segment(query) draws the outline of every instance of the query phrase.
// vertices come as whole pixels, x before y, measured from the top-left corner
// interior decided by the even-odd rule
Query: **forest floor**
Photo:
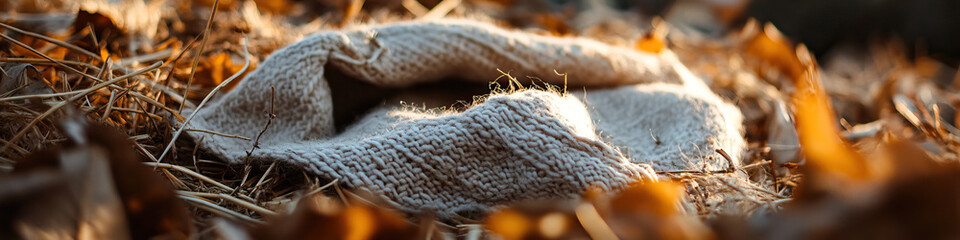
[[[127,2],[19,0],[0,4],[0,70],[0,213],[0,236],[106,237],[241,238],[421,238],[429,236],[475,239],[495,234],[505,238],[659,238],[828,237],[939,238],[960,236],[960,128],[960,74],[956,68],[922,55],[908,57],[907,45],[883,38],[868,46],[838,47],[823,56],[814,56],[802,45],[783,37],[773,25],[754,21],[735,25],[725,13],[733,7],[679,5],[661,19],[588,1],[570,7],[547,1],[444,0],[440,1],[286,1],[192,0]],[[588,193],[583,199],[511,206],[482,219],[433,220],[430,216],[408,216],[393,210],[371,195],[344,188],[334,179],[320,179],[302,170],[280,165],[227,165],[178,134],[170,119],[183,120],[183,108],[194,108],[227,79],[238,79],[223,88],[226,92],[272,52],[315,32],[354,25],[440,17],[470,18],[547,35],[588,38],[652,53],[671,51],[720,96],[742,109],[748,151],[740,168],[719,172],[660,172],[666,181],[638,185],[610,198]],[[157,174],[126,170],[125,155]],[[158,159],[167,147],[174,148],[170,158]],[[735,174],[748,177],[744,181],[728,177]],[[102,215],[91,214],[89,209],[101,209]]]

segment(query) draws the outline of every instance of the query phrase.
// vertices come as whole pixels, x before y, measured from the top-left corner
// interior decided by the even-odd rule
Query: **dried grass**
[[[170,30],[154,39],[157,46],[171,40],[180,47],[159,48],[149,52],[135,46],[126,51],[118,47],[128,43],[98,43],[93,26],[74,32],[63,40],[0,23],[0,28],[8,30],[1,38],[34,56],[13,56],[8,50],[0,55],[0,62],[32,64],[41,69],[54,93],[0,96],[0,118],[7,122],[2,130],[16,132],[0,137],[0,171],[10,171],[18,159],[29,153],[63,140],[51,117],[73,106],[90,119],[111,125],[129,135],[147,166],[153,167],[179,189],[178,196],[193,206],[195,220],[206,233],[213,225],[212,217],[225,217],[251,224],[260,224],[268,217],[287,213],[300,198],[317,194],[336,196],[345,203],[379,205],[338,186],[338,179],[319,179],[301,170],[280,164],[231,166],[220,162],[198,149],[195,143],[179,137],[185,131],[199,131],[189,128],[189,121],[226,85],[240,77],[255,62],[266,57],[272,50],[295,39],[278,37],[249,44],[242,36],[257,35],[256,31],[285,32],[282,28],[257,30],[247,33],[231,32],[223,29],[243,27],[243,22],[220,24],[214,18],[237,19],[237,12],[218,13],[215,7],[205,15],[202,8],[195,8],[197,16],[206,15],[206,23],[196,36]],[[671,47],[691,69],[711,77],[714,90],[736,102],[745,114],[750,149],[742,167],[713,172],[687,171],[657,172],[662,176],[684,184],[687,190],[680,207],[686,214],[699,216],[705,219],[722,215],[780,211],[781,205],[792,200],[793,190],[802,176],[795,171],[797,164],[775,164],[770,159],[771,145],[767,144],[765,123],[773,119],[771,106],[790,95],[789,80],[758,60],[743,57],[740,40],[746,33],[719,40],[706,40],[673,32],[668,40]],[[960,142],[956,128],[944,119],[939,103],[958,104],[960,98],[948,91],[931,90],[935,99],[920,103],[915,95],[891,94],[901,90],[888,88],[875,96],[885,101],[893,101],[895,112],[881,104],[864,106],[882,117],[875,120],[887,123],[886,130],[908,132],[917,141],[932,140],[931,154],[942,161],[956,161]],[[195,84],[199,60],[215,52],[240,52],[245,62],[242,69],[212,88],[199,87]],[[887,71],[878,65],[871,76],[886,76],[888,83],[872,81],[863,84],[890,84],[914,80],[916,85],[924,86],[915,76],[910,65]],[[477,219],[462,219],[436,224],[443,230],[460,232],[465,239],[478,239],[482,231]],[[433,17],[446,15],[461,4],[456,0],[444,0],[431,11],[405,0],[402,5],[419,17]],[[827,84],[826,90],[838,102],[864,104],[862,99],[854,99],[859,93]],[[583,225],[591,236],[601,238],[612,234],[609,226],[590,220],[594,225]],[[45,109],[31,109],[12,102],[40,99],[51,105]],[[598,218],[597,210],[591,205],[576,208],[577,217]],[[188,24],[175,16],[163,16],[164,27]],[[103,50],[97,54],[75,44],[84,41]],[[61,47],[68,53],[59,58],[47,54]],[[901,121],[896,114],[902,115],[911,126],[890,127]],[[175,118],[185,123],[180,126],[171,126],[166,118]],[[182,57],[193,56],[190,66],[178,63]],[[210,132],[218,135],[256,141],[248,137]],[[183,108],[194,109],[188,117],[179,115]],[[851,129],[868,122],[850,122]],[[876,57],[884,61],[902,63],[902,59],[884,59]],[[840,108],[841,117],[848,115],[846,111],[858,111]],[[294,30],[302,37],[306,30],[298,29]]]

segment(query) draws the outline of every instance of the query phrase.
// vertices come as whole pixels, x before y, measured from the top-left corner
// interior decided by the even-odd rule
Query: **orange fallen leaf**
[[[811,166],[821,172],[838,176],[854,182],[867,180],[876,177],[871,173],[865,158],[841,137],[836,115],[831,105],[830,100],[823,88],[816,63],[807,63],[804,71],[794,78],[796,90],[792,97],[794,105],[797,111],[797,129],[803,153]],[[802,54],[808,54],[806,48],[802,46],[796,50]]]
[[[558,36],[563,36],[572,35],[573,31],[568,22],[561,17],[557,14],[553,13],[547,14],[539,14],[534,17],[534,19],[537,23],[548,31],[553,35]]]
[[[288,0],[254,0],[258,9],[263,12],[266,12],[279,15],[288,13],[294,8],[293,3]]]
[[[514,5],[517,1],[515,0],[478,0],[479,2],[483,2],[492,3],[496,4],[502,7],[509,7]]]
[[[341,11],[343,15],[340,24],[342,25],[347,23],[351,21],[358,16],[366,0],[346,0],[349,2],[344,5]]]
[[[530,221],[526,216],[516,211],[509,209],[504,209],[506,210],[499,211],[493,214],[488,217],[486,226],[490,231],[507,240],[516,239],[523,239],[532,228]]]
[[[424,229],[409,223],[397,213],[386,208],[357,204],[349,206],[344,206],[332,198],[319,194],[312,196],[307,196],[300,200],[296,210],[287,215],[279,216],[271,220],[265,225],[254,228],[250,233],[251,239],[423,239],[430,235],[436,238],[437,230],[428,228]],[[428,221],[420,224],[425,226],[433,223]]]
[[[235,9],[239,7],[241,1],[233,0],[219,0],[217,8],[218,11],[227,11]],[[203,6],[209,8],[213,7],[216,0],[193,0],[193,4]]]
[[[500,210],[488,216],[484,223],[486,228],[492,233],[504,239],[574,239],[591,237],[596,238],[618,237],[624,239],[706,239],[712,236],[708,229],[696,218],[684,215],[677,206],[683,195],[684,188],[678,183],[666,181],[639,182],[610,197],[604,192],[593,189],[586,192],[582,199],[567,201],[550,201],[544,200],[514,204],[508,208]]]
[[[793,43],[781,34],[773,24],[767,23],[760,29],[753,29],[758,31],[744,43],[745,53],[759,59],[776,68],[782,73],[796,80],[806,71],[806,67],[801,64],[794,50]],[[752,19],[747,25],[746,29],[757,28],[757,23]]]
[[[667,181],[659,181],[657,182],[648,182],[637,184],[627,189],[620,193],[615,197],[611,199],[611,208],[619,212],[640,212],[653,213],[659,216],[666,216],[678,213],[675,205],[680,199],[683,189],[682,185]]]
[[[668,30],[664,22],[658,18],[653,20],[653,28],[642,36],[635,44],[635,48],[645,52],[654,53],[660,53],[666,48],[665,39],[667,31]]]
[[[786,38],[772,24],[768,23],[745,42],[745,53],[772,66],[792,79],[796,90],[791,97],[793,105],[796,111],[796,125],[802,151],[808,162],[809,166],[817,172],[855,182],[867,180],[872,177],[865,159],[862,155],[854,150],[851,145],[842,139],[836,115],[831,105],[830,100],[822,85],[818,65],[804,45],[794,48],[792,43]],[[757,23],[751,22],[748,27],[755,27]]]
[[[234,64],[233,60],[229,53],[223,52],[203,59],[198,67],[194,82],[204,87],[214,87],[220,84],[228,78],[237,73],[243,68],[243,64]],[[225,86],[225,90],[230,90],[238,84],[245,74],[250,72],[256,66],[251,66],[248,70],[241,75],[238,79]]]

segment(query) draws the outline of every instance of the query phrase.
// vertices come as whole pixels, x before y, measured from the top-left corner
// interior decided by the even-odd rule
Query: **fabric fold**
[[[557,38],[501,29],[491,25],[465,20],[445,19],[384,24],[317,34],[274,53],[233,90],[199,112],[188,127],[254,138],[265,128],[272,105],[275,117],[248,158],[260,162],[281,161],[302,167],[325,178],[340,180],[348,186],[378,192],[408,212],[432,211],[445,218],[459,212],[484,212],[495,206],[521,200],[577,196],[591,186],[613,191],[643,179],[656,179],[653,169],[720,169],[736,163],[744,147],[738,110],[715,95],[669,53],[654,56],[581,38]],[[340,133],[335,132],[333,109],[338,107],[325,74],[332,68],[359,81],[381,87],[405,87],[452,78],[481,83],[491,82],[506,72],[516,76],[535,76],[546,83],[589,90],[564,94],[556,91],[525,90],[491,95],[462,111],[420,110],[388,102],[370,111]],[[252,141],[193,131],[187,133],[204,149],[234,164],[243,161],[253,146]],[[722,160],[716,149],[730,153],[732,160]]]

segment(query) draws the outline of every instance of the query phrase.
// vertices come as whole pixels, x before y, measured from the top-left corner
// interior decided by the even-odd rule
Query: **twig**
[[[14,145],[10,144],[11,148],[12,149],[20,153],[21,154],[25,154],[29,153],[29,151],[17,145]],[[8,145],[9,143],[9,141],[2,139],[0,139],[0,144],[3,144]],[[2,153],[1,151],[0,153]]]
[[[334,179],[334,180],[324,185],[305,194],[305,196],[310,196],[314,194],[318,193],[323,190],[332,186],[338,182],[340,180],[338,179]]]
[[[220,0],[215,0],[212,7],[211,14],[206,23],[199,48],[197,53],[192,62],[191,70],[187,81],[185,86],[183,95],[184,97],[188,96],[190,86],[195,75],[199,60],[203,53],[210,32],[210,28],[217,12],[217,10]],[[179,106],[178,113],[183,111],[183,105]],[[244,73],[245,69],[239,72]]]
[[[480,240],[483,232],[484,226],[480,224],[464,224],[456,226],[459,227],[457,228],[463,227],[467,229],[467,231],[466,235],[463,239],[470,240]]]
[[[254,211],[262,215],[267,216],[274,216],[277,214],[272,211],[249,202],[226,194],[218,193],[191,192],[189,191],[177,191],[177,193],[183,196],[191,196],[207,198],[217,198],[229,201]]]
[[[26,125],[6,143],[0,148],[0,152],[3,152],[7,150],[11,144],[13,144],[22,138],[29,130],[43,119],[70,103],[78,100],[95,91],[117,82],[121,81],[133,76],[149,71],[158,67],[162,64],[162,62],[158,62],[148,67],[126,75],[104,82],[97,84],[90,88],[86,89],[64,101],[63,101],[52,107],[45,112],[41,114]]]
[[[172,53],[172,49],[167,49],[160,51],[131,57],[123,58],[118,60],[121,66],[126,65],[131,65],[137,63],[156,60],[165,59],[169,57]]]
[[[52,63],[49,59],[26,58],[12,58],[0,57],[0,62],[14,62],[27,63],[41,65],[51,65],[59,67],[62,66],[56,63],[76,65],[88,68],[98,72],[103,72],[102,67],[93,66],[88,63],[65,60],[58,60]],[[194,108],[195,105],[187,100],[174,90],[167,86],[148,79],[141,79],[140,83],[150,87],[158,89],[169,97],[174,101],[187,107]],[[49,97],[65,95],[70,95],[79,91],[73,91],[71,92],[66,92],[47,94],[43,94],[19,96],[0,98],[0,102],[5,101],[29,98],[38,97]],[[122,70],[128,72],[128,69],[123,68]],[[72,69],[64,68],[66,70],[70,70]],[[160,67],[167,65],[166,63]],[[169,76],[172,75],[172,71]],[[174,114],[179,115],[179,113]]]
[[[759,166],[766,165],[770,164],[772,161],[768,160],[763,160],[741,167],[740,169],[746,170],[754,168]]]
[[[182,166],[164,163],[148,162],[143,162],[143,164],[154,167],[158,167],[171,169],[179,171],[196,178],[200,180],[214,185],[225,190],[230,191],[234,191],[234,189],[221,183],[209,178],[209,177],[200,174]]]
[[[250,139],[252,138],[235,135],[231,135],[223,133],[216,132],[208,130],[200,129],[185,129],[185,131],[197,132],[201,132],[206,133],[227,137],[240,139],[249,141],[253,139]]]
[[[184,49],[180,51],[180,52],[169,64],[171,67],[170,71],[168,72],[167,76],[163,82],[164,86],[169,83],[171,79],[174,74],[174,70],[176,69],[176,66],[187,51],[191,49],[191,46],[203,35],[198,35],[198,36],[194,38],[184,46]]]
[[[726,151],[721,148],[714,150],[719,154],[727,161],[728,165],[727,171],[731,172],[735,172],[737,169],[732,158],[726,153]]]
[[[261,130],[255,139],[250,151],[246,151],[246,156],[244,159],[244,174],[240,184],[237,189],[242,188],[246,183],[248,179],[251,168],[249,161],[250,157],[255,150],[259,147],[259,140],[269,127],[276,116],[274,113],[275,87],[271,86],[271,101],[269,113],[267,113],[267,122]]]
[[[4,102],[18,100],[36,98],[49,98],[61,96],[73,95],[82,92],[82,90],[77,90],[79,91],[62,92],[58,93],[42,94],[26,95],[15,96],[0,98],[0,102]]]
[[[419,18],[425,15],[429,12],[429,10],[416,0],[402,0],[401,5],[411,13],[418,18]]]
[[[93,43],[93,47],[94,46],[98,49],[100,49],[100,44],[98,38],[97,38],[95,29],[93,27],[92,23],[88,22],[87,25],[88,34],[90,37]],[[100,57],[99,54],[98,57]]]
[[[575,209],[576,216],[579,221],[588,234],[593,239],[619,239],[610,227],[602,218],[597,210],[592,204],[587,203],[583,203]]]
[[[264,133],[265,133],[272,123],[272,120],[276,118],[276,115],[274,111],[275,93],[275,87],[271,85],[271,96],[270,109],[268,114],[267,112],[267,121],[265,125],[258,134],[255,139],[251,150],[246,152],[247,156],[247,160],[251,156],[255,149],[259,148],[259,141]]]
[[[27,45],[8,36],[4,34],[0,34],[0,38],[2,38],[28,50],[29,51],[46,59],[51,62],[68,70],[89,78],[96,80],[103,83],[103,80],[97,77],[92,76],[88,74],[66,65],[50,57]]]
[[[49,65],[60,66],[55,63],[51,62],[47,59],[35,58],[27,58],[17,57],[13,58],[7,57],[0,57],[0,62],[12,62],[27,63],[41,65]],[[74,61],[68,60],[57,60],[62,63],[86,67],[98,71],[100,70],[100,67],[95,66],[85,62]]]
[[[346,197],[343,190],[341,188],[339,184],[339,181],[336,181],[332,183],[335,191],[336,191],[341,200],[346,206],[350,206],[351,204]]]
[[[253,196],[258,196],[257,191],[264,182],[266,178],[271,172],[273,170],[277,163],[277,161],[273,161],[268,168],[264,173],[259,180],[254,186],[254,187],[250,192],[256,194]]]
[[[137,92],[129,92],[129,95],[133,96],[136,98],[144,101],[160,108],[173,114],[178,120],[183,119],[183,116],[178,113],[174,110],[157,101],[152,98],[143,95]]]
[[[424,19],[432,19],[441,18],[447,15],[451,11],[455,8],[461,4],[461,0],[444,0],[439,3],[433,8],[428,12],[421,17]]]
[[[100,121],[106,120],[113,109],[113,106],[115,103],[118,91],[116,90],[112,90],[105,110],[103,115],[101,117]]]
[[[15,27],[0,22],[0,26],[19,33],[40,39],[44,40],[69,49],[79,52],[83,54],[91,57],[94,59],[100,60],[101,56],[97,54],[91,52],[72,44],[55,39],[39,34],[19,29]]]
[[[224,81],[213,89],[208,94],[191,114],[183,123],[180,127],[175,133],[165,149],[157,160],[161,162],[172,147],[175,141],[182,133],[186,128],[191,120],[199,113],[202,108],[212,97],[215,94],[222,88],[237,78],[248,69],[249,65],[250,65],[249,52],[247,48],[247,41],[245,38],[243,42],[244,50],[245,65],[236,73]]]
[[[250,217],[236,212],[219,206],[204,200],[188,196],[180,195],[179,198],[183,199],[197,207],[219,215],[236,218],[254,223],[260,224],[264,223],[260,220],[254,219]]]

